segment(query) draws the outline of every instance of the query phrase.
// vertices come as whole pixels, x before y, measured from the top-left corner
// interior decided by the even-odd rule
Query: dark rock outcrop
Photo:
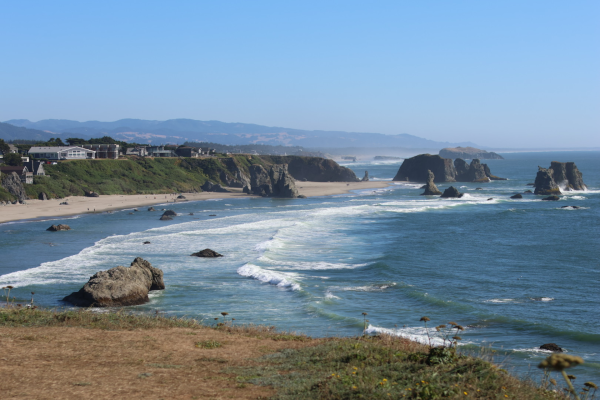
[[[86,197],[99,197],[99,194],[95,192],[91,191],[86,191],[85,194]]]
[[[157,211],[153,208],[155,207],[149,207],[147,211],[152,212]]]
[[[396,181],[405,181],[426,182],[428,178],[428,171],[431,171],[435,177],[435,182],[455,182],[456,172],[451,159],[447,159],[443,158],[438,155],[422,154],[404,160],[393,180]]]
[[[53,225],[48,228],[47,227],[47,231],[62,231],[71,230],[70,226],[65,224],[60,224],[58,225]]]
[[[364,182],[366,181],[369,181],[369,175],[368,171],[365,171],[365,174],[364,177],[360,180]]]
[[[159,220],[166,221],[172,220],[174,219],[170,216],[166,215],[163,214],[159,219]]]
[[[164,211],[163,216],[177,216],[177,213],[175,211],[171,210],[165,210],[165,213]]]
[[[151,242],[149,241],[145,241],[143,242],[144,246],[146,244],[151,244]]]
[[[263,156],[263,160],[277,164],[287,164],[289,173],[293,179],[302,181],[303,180],[318,182],[358,182],[360,180],[352,170],[346,167],[341,166],[333,160],[324,158],[315,157],[293,156]]]
[[[440,197],[443,198],[461,198],[463,195],[463,193],[460,193],[455,187],[451,186],[450,187],[446,189]]]
[[[435,177],[433,173],[429,170],[428,171],[428,179],[426,184],[424,187],[425,191],[421,194],[424,195],[441,195],[442,193],[437,187],[434,182]]]
[[[205,249],[196,253],[191,254],[191,256],[201,257],[210,258],[219,257],[223,257],[223,255],[216,252],[210,249]]]
[[[41,200],[48,200],[48,198],[45,192],[40,192],[38,196],[38,199]]]
[[[549,196],[542,199],[544,201],[556,201],[560,200],[560,197],[555,195],[551,195],[553,196]]]
[[[187,199],[184,195],[180,195],[176,197],[178,198],[176,199]]]
[[[150,290],[163,290],[165,286],[163,279],[163,272],[159,269],[154,267],[147,261],[138,257],[131,263],[130,267],[119,266],[106,271],[101,271],[92,276],[82,289],[67,296],[63,300],[76,306],[85,307],[93,306],[98,307],[127,306],[143,304],[149,301],[148,294]]]
[[[512,199],[521,199],[523,198],[522,194],[516,194],[510,197]]]
[[[201,187],[201,189],[205,192],[229,192],[228,190],[223,187],[219,184],[214,184],[214,183],[210,181],[206,181]]]
[[[268,197],[297,198],[299,194],[294,181],[288,171],[288,166],[284,164],[277,164],[271,166],[268,171],[262,165],[252,165],[250,168],[250,181],[251,185],[250,189],[252,194]]]
[[[546,350],[554,352],[563,352],[563,349],[556,344],[554,343],[548,343],[540,346],[540,349]]]
[[[503,157],[494,152],[490,152],[483,150],[471,147],[459,147],[453,148],[445,148],[440,150],[439,154],[441,157],[453,159],[459,158],[466,159],[503,159]]]
[[[449,159],[443,158],[438,155],[423,154],[404,160],[393,180],[396,181],[411,181],[420,182],[427,181],[429,169],[435,176],[435,182],[488,182],[491,180],[504,180],[504,178],[500,178],[491,174],[489,167],[485,164],[481,164],[479,159],[472,159],[471,165],[462,159],[458,158],[453,162]]]
[[[583,181],[582,174],[578,169],[574,162],[568,162],[564,163],[555,161],[552,160],[550,168],[546,169],[539,167],[535,182],[535,194],[547,195],[550,194],[560,194],[561,190],[585,190],[587,187]]]
[[[16,172],[12,172],[9,174],[4,174],[0,177],[1,181],[1,186],[5,189],[12,195],[16,197],[18,202],[24,201],[28,199],[25,189],[21,180],[19,176]]]

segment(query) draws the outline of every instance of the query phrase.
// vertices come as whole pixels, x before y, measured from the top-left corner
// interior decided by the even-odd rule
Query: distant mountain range
[[[37,139],[48,135],[46,139],[52,137],[78,137],[86,139],[92,137],[110,136],[115,139],[130,142],[160,144],[179,144],[189,141],[213,142],[229,145],[262,144],[274,145],[301,146],[308,148],[380,147],[393,147],[431,149],[459,146],[478,146],[470,142],[455,143],[434,141],[407,134],[388,135],[376,133],[366,133],[335,131],[312,131],[278,127],[272,127],[242,123],[226,123],[218,121],[203,121],[187,119],[175,119],[164,121],[125,119],[112,122],[89,121],[85,122],[51,119],[34,122],[24,119],[12,119],[0,125],[0,137],[6,140],[17,139]],[[5,128],[7,124],[13,125],[18,130]]]

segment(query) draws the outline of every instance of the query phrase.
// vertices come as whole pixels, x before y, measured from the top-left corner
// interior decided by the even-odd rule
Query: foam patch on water
[[[328,299],[340,299],[340,297],[336,296],[330,292],[328,290],[325,294],[325,298]]]
[[[518,302],[514,299],[490,299],[483,302],[494,303],[511,303]]]
[[[340,263],[336,263],[320,261],[308,262],[280,260],[274,260],[264,256],[259,257],[258,261],[268,263],[272,265],[275,265],[279,268],[283,268],[299,270],[329,270],[350,269],[354,269],[370,265],[367,263],[356,264]]]
[[[407,327],[392,329],[369,325],[365,332],[368,334],[380,334],[382,333],[394,336],[402,337],[423,344],[428,344],[431,339],[431,346],[440,346],[444,345],[444,341],[442,338],[435,336],[435,329],[429,329],[430,339],[427,334],[427,330],[423,327]],[[470,343],[463,341],[459,342],[459,346]],[[447,340],[445,344],[448,344]]]
[[[343,287],[339,290],[348,291],[368,292],[375,291],[382,291],[388,288],[398,285],[394,282],[390,284],[377,284],[364,286],[348,287]]]
[[[249,263],[237,269],[237,273],[240,275],[261,281],[261,282],[296,291],[301,290],[301,285],[294,281],[296,274],[278,272],[264,269],[251,263]]]
[[[546,302],[553,301],[556,299],[549,297],[536,297],[534,298],[530,298],[530,300],[535,301],[539,301]]]

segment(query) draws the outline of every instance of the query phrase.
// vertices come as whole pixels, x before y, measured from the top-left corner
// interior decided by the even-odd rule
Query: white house
[[[44,158],[50,160],[60,160],[83,159],[94,159],[95,158],[96,151],[76,146],[58,146],[56,147],[31,147],[29,151],[29,155],[39,159]]]

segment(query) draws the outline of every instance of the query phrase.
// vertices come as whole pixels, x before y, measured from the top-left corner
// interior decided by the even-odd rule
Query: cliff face
[[[471,147],[458,147],[454,148],[445,148],[439,151],[439,155],[444,158],[457,159],[455,158],[470,159],[503,159],[503,157],[493,152],[487,152],[487,151]]]
[[[538,167],[538,170],[535,181],[535,194],[544,195],[558,194],[562,193],[560,189],[567,190],[584,190],[588,187],[583,183],[582,174],[573,162],[568,162],[564,163],[553,161],[548,169]]]
[[[288,166],[284,164],[277,164],[271,166],[268,170],[260,165],[254,165],[250,167],[250,182],[249,193],[266,197],[296,198],[299,194],[295,185],[295,181],[290,175],[288,171]]]
[[[435,177],[434,182],[454,182],[456,177],[456,171],[452,163],[452,160],[443,158],[438,155],[423,154],[404,160],[393,180],[396,181],[406,181],[427,182],[428,178],[428,171],[431,171]]]
[[[329,159],[313,157],[291,156],[261,156],[262,159],[268,162],[276,164],[287,164],[289,173],[295,180],[304,180],[318,182],[355,182],[359,181],[355,174],[351,169],[341,166],[334,161]]]
[[[435,182],[487,182],[491,180],[505,180],[491,174],[489,167],[485,164],[480,163],[480,159],[474,159],[470,164],[459,158],[454,161],[435,155],[423,154],[405,160],[393,180],[396,181],[406,181],[427,182],[430,170],[435,176]]]
[[[28,199],[25,189],[18,175],[14,172],[10,173],[12,174],[0,176],[2,187],[8,191],[12,195],[16,197],[19,201],[23,201]]]

